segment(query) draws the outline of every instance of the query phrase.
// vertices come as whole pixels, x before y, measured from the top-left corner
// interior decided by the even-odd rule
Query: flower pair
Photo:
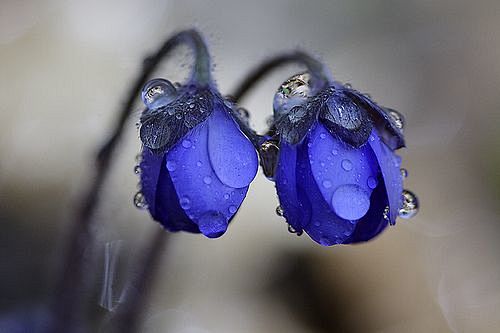
[[[213,238],[221,236],[238,210],[258,169],[257,150],[265,175],[275,182],[280,204],[277,211],[285,217],[290,229],[300,235],[304,231],[315,241],[323,245],[345,244],[369,240],[378,234],[389,224],[394,224],[397,216],[409,217],[417,211],[418,202],[412,193],[403,189],[403,176],[400,170],[401,159],[393,151],[404,146],[403,130],[404,120],[396,111],[378,106],[369,97],[316,71],[322,66],[308,66],[308,72],[294,76],[282,84],[275,96],[273,122],[267,134],[262,137],[249,128],[247,116],[231,101],[222,97],[208,75],[194,75],[185,85],[173,85],[168,80],[156,79],[148,82],[143,89],[142,98],[146,106],[140,120],[140,137],[144,147],[140,164],[141,189],[136,200],[139,205],[147,206],[152,217],[170,231],[187,231]]]

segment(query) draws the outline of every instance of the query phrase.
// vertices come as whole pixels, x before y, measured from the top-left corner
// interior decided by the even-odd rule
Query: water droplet
[[[293,233],[297,235],[298,236],[300,236],[304,233],[303,232],[302,230],[298,231],[294,229],[292,225],[288,224],[288,231],[291,233]]]
[[[338,150],[337,149],[333,149],[331,153],[333,154],[331,155],[336,155],[334,156],[338,155]]]
[[[190,148],[192,145],[191,141],[187,139],[184,139],[182,142],[182,146],[185,148]]]
[[[206,236],[210,238],[214,238],[220,236],[227,230],[228,222],[223,213],[215,211],[209,211],[201,216],[198,221],[198,226],[201,232]]]
[[[284,212],[282,206],[281,207],[280,205],[276,207],[276,214],[281,217],[284,216]]]
[[[345,88],[350,89],[352,89],[352,84],[350,83],[346,83],[344,84]]]
[[[307,99],[310,93],[310,73],[301,73],[293,76],[286,80],[280,87],[276,93],[274,97],[273,105],[275,113],[279,115],[284,114],[291,110],[295,106],[303,104]]]
[[[225,195],[224,193],[224,199],[228,200],[230,197],[230,195],[226,193]]]
[[[367,181],[367,185],[370,189],[374,189],[376,188],[378,183],[376,179],[374,177],[370,176],[371,177],[368,177]]]
[[[403,115],[397,111],[392,109],[386,109],[386,111],[388,111],[389,116],[392,118],[393,122],[396,127],[397,128],[402,131],[404,130],[405,121]]]
[[[171,172],[176,170],[176,166],[177,166],[175,161],[167,161],[166,166],[168,171],[172,171]]]
[[[203,178],[203,182],[208,185],[212,183],[212,178],[210,176],[206,176]]]
[[[180,120],[181,118],[182,120],[182,113],[181,112],[177,112],[175,115],[176,119]]]
[[[341,164],[342,168],[346,171],[351,171],[353,167],[352,162],[349,160],[347,159],[343,159],[345,160],[342,160]]]
[[[141,96],[144,103],[149,109],[158,108],[167,105],[175,99],[177,93],[176,89],[172,83],[167,80],[163,79],[154,79],[145,84]]]
[[[357,185],[351,184],[346,184],[338,187],[333,194],[332,199],[332,206],[336,214],[340,217],[347,220],[357,220],[363,217],[367,212],[370,206],[370,198],[368,194],[364,189]]]
[[[189,198],[184,196],[180,198],[179,203],[182,209],[183,208],[185,210],[189,209],[191,206],[191,202]]]
[[[332,182],[328,180],[324,180],[322,183],[323,187],[327,188],[331,188],[332,186]]]
[[[201,167],[203,163],[201,161],[197,161],[196,165],[199,167]]]
[[[194,102],[193,104],[192,102],[190,105],[189,103],[189,108],[193,109],[195,106]]]
[[[141,171],[140,165],[136,165],[134,168],[134,173],[138,175],[139,173],[140,175]]]
[[[383,214],[383,218],[387,221],[389,221],[389,206],[386,206],[384,209]]]
[[[321,133],[320,136],[321,139],[325,139],[326,138],[326,134],[325,133]]]
[[[400,170],[402,178],[407,178],[408,176],[408,171],[406,169],[402,168]]]
[[[142,160],[142,153],[138,153],[135,157],[135,160],[138,165]]]
[[[233,214],[237,211],[237,207],[233,205],[229,206],[229,209],[228,209],[231,214]]]
[[[314,224],[314,226],[318,227],[322,226],[321,225],[320,221],[315,221]]]
[[[147,205],[145,197],[142,192],[141,193],[140,191],[136,193],[133,198],[133,202],[136,208],[140,209],[144,209],[147,208]]]
[[[411,218],[416,215],[419,209],[419,204],[418,199],[416,195],[410,191],[406,189],[404,189],[402,195],[402,205],[399,211],[399,217],[407,219]]]

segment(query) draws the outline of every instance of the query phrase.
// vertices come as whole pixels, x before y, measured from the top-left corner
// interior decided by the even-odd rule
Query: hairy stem
[[[123,134],[126,122],[130,114],[137,97],[145,83],[150,77],[163,59],[170,54],[173,49],[182,44],[188,44],[193,50],[195,54],[195,64],[193,68],[192,79],[197,80],[197,84],[206,85],[211,83],[210,70],[210,61],[207,48],[200,34],[194,30],[185,30],[174,35],[165,41],[157,52],[145,60],[141,71],[126,93],[124,102],[119,110],[112,134],[99,151],[96,158],[95,173],[76,213],[74,223],[70,230],[67,247],[64,255],[60,277],[57,282],[52,307],[54,326],[53,332],[70,332],[78,318],[82,305],[84,278],[84,255],[87,249],[92,248],[93,242],[91,228],[95,211],[101,195],[103,185],[109,173],[111,164],[119,142]]]

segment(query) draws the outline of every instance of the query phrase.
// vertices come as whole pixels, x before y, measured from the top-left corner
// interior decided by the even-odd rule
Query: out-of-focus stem
[[[174,35],[165,41],[157,52],[145,60],[141,71],[126,93],[124,102],[118,112],[112,134],[99,151],[96,158],[95,173],[76,213],[74,221],[69,233],[67,248],[64,255],[60,276],[57,282],[52,306],[53,326],[52,332],[67,333],[71,331],[82,308],[84,276],[84,254],[86,250],[92,247],[93,239],[91,232],[93,217],[102,192],[103,185],[109,173],[110,167],[119,142],[123,134],[126,122],[131,113],[132,108],[144,85],[164,58],[170,54],[173,49],[182,44],[187,44],[192,48],[195,54],[195,63],[191,78],[201,85],[207,85],[211,83],[210,60],[207,48],[200,34],[194,30],[185,30]],[[159,242],[162,237],[155,235],[155,241]]]
[[[320,62],[306,53],[299,51],[294,51],[286,53],[280,54],[265,61],[251,71],[237,87],[231,95],[235,102],[239,102],[264,76],[277,69],[286,65],[293,64],[299,64],[305,66],[311,75],[312,79],[313,88],[320,89],[327,85],[330,80],[326,67]]]

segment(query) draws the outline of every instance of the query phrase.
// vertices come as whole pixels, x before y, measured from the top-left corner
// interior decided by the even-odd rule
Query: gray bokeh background
[[[500,1],[176,1],[154,0],[132,1],[34,1],[0,0],[0,258],[0,311],[4,313],[40,303],[51,290],[66,228],[78,197],[91,174],[93,152],[110,131],[114,116],[128,84],[135,77],[144,56],[155,49],[170,33],[193,25],[205,34],[215,61],[214,74],[222,93],[229,93],[250,67],[276,52],[300,46],[327,62],[336,78],[370,94],[377,101],[398,110],[407,117],[407,148],[402,152],[403,164],[410,172],[404,185],[419,195],[422,210],[414,220],[402,220],[373,241],[362,245],[322,248],[307,237],[289,234],[283,220],[274,213],[277,202],[273,186],[259,174],[228,233],[216,241],[189,234],[176,234],[164,255],[144,324],[143,332],[446,332],[497,332],[500,328],[499,206],[500,184]],[[98,251],[104,251],[105,243],[120,240],[124,262],[135,254],[157,227],[146,212],[135,210],[130,199],[136,191],[137,177],[133,174],[134,158],[140,147],[135,127],[140,109],[139,103],[115,163],[97,218]],[[291,66],[268,78],[241,104],[251,111],[253,125],[263,131],[276,86],[300,68]],[[177,57],[163,66],[157,75],[176,81],[185,78],[191,60],[184,49],[179,51]],[[103,263],[90,264],[99,287]],[[97,308],[100,295],[92,296]]]

